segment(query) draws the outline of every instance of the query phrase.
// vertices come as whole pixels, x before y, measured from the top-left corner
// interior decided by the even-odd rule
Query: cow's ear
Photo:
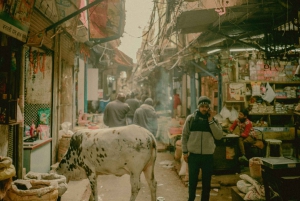
[[[66,160],[64,159],[62,159],[59,165],[60,167],[61,165],[62,164],[66,163]]]

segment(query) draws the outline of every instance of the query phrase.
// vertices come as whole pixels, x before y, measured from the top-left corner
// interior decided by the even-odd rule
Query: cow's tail
[[[153,134],[151,133],[150,135],[152,139],[152,155],[154,159],[153,163],[154,162],[155,162],[157,155],[157,145],[156,140]]]

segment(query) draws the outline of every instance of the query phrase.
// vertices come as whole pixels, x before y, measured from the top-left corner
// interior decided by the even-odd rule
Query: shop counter
[[[239,136],[234,134],[227,134],[229,135],[224,135],[222,139],[220,140],[215,140],[216,148],[214,154],[214,173],[240,173],[240,165],[238,160],[239,152],[239,148],[238,144],[239,140]]]
[[[265,196],[267,201],[271,200],[270,190],[269,185],[273,191],[277,192],[283,201],[294,200],[300,200],[300,191],[299,193],[300,185],[300,161],[299,159],[280,157],[271,157],[267,158],[261,158],[263,163],[261,167],[262,169],[262,175],[265,191]]]
[[[50,169],[51,163],[51,142],[52,140],[53,139],[49,138],[44,140],[39,140],[32,142],[23,142],[24,159],[23,163],[23,167],[26,168],[26,174],[30,171],[42,173],[48,173]]]

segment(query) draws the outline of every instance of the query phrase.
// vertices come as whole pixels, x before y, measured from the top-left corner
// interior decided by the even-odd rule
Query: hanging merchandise
[[[228,101],[233,100],[242,101],[244,100],[245,90],[246,92],[245,88],[245,84],[243,83],[230,83],[229,85],[229,89],[227,90],[228,94]]]
[[[260,89],[261,82],[251,82],[252,92],[252,96],[261,96]]]
[[[266,93],[262,96],[263,100],[264,100],[270,103],[271,102],[273,101],[276,96],[276,94],[270,85],[269,82],[268,82],[266,86]]]
[[[29,75],[31,76],[33,72],[34,65],[33,56],[32,48],[30,48],[29,53]]]
[[[232,108],[230,112],[230,116],[229,119],[232,124],[236,119],[237,119],[239,114],[237,110],[233,107]]]
[[[231,116],[231,112],[230,111],[226,106],[225,104],[224,106],[220,112],[220,116],[221,115],[223,119],[229,118]]]
[[[43,53],[43,57],[42,64],[40,67],[40,72],[44,73],[43,74],[43,78],[45,78],[45,67],[46,63],[45,65],[46,61],[46,53]]]
[[[50,108],[41,108],[43,109],[39,109],[38,112],[38,116],[39,118],[38,123],[41,124],[45,125],[49,125],[49,120],[51,112],[50,113]]]
[[[261,95],[264,95],[266,92],[266,87],[264,83],[262,83],[260,87],[260,91]]]

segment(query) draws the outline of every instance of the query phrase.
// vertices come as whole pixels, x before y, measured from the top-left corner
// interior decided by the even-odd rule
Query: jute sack
[[[0,157],[0,180],[5,180],[10,178],[14,176],[15,176],[16,173],[14,165],[12,163],[12,159],[8,157]]]
[[[59,141],[58,150],[58,157],[57,159],[59,163],[68,149],[70,144],[70,142],[72,135],[67,134],[63,134],[65,135],[62,135],[62,137]]]
[[[262,179],[261,167],[262,163],[261,159],[256,157],[254,157],[250,159],[249,162],[250,175],[252,178],[258,180],[256,181],[261,181]]]
[[[47,180],[51,182],[57,182],[58,194],[58,196],[62,196],[67,190],[66,176],[65,178],[65,176],[53,173],[45,173],[29,172],[24,176],[24,180]]]
[[[6,201],[21,201],[19,200],[26,201],[56,201],[58,197],[58,191],[56,186],[52,185],[51,185],[49,181],[37,180],[28,180],[32,186],[29,190],[20,190],[15,183],[17,180],[12,184],[12,187],[7,191],[6,196],[3,200]]]

